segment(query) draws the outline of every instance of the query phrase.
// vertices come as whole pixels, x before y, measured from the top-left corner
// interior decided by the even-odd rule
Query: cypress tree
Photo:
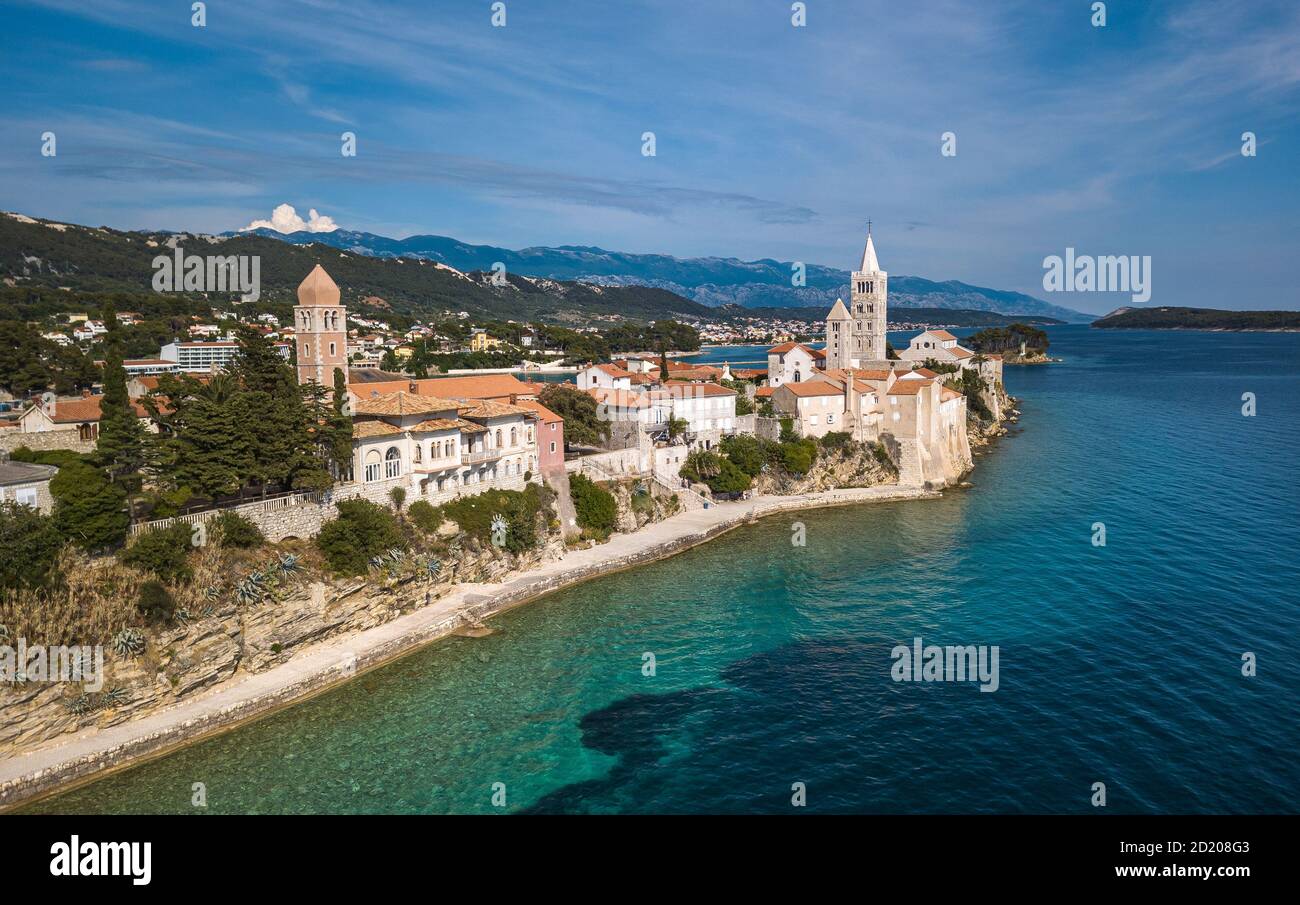
[[[107,329],[107,336],[104,375],[104,393],[101,399],[101,413],[98,439],[93,461],[108,470],[110,477],[130,493],[139,486],[138,476],[144,460],[145,431],[129,399],[122,351],[123,343],[121,331],[112,302],[104,305],[104,318]]]

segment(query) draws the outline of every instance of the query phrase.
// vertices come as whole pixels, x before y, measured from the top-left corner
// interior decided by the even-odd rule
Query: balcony
[[[506,454],[506,450],[495,448],[476,451],[465,452],[462,457],[462,462],[470,465],[474,465],[496,460]]]

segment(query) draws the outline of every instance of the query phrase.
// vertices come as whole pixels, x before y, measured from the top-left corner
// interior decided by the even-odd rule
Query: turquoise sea
[[[970,488],[947,492],[942,500],[841,508],[768,519],[669,560],[570,589],[495,619],[495,636],[443,641],[300,706],[29,808],[43,813],[234,813],[789,812],[792,783],[806,783],[808,812],[1092,812],[1092,785],[1106,783],[1108,812],[1300,812],[1300,678],[1293,649],[1300,632],[1300,335],[1111,331],[1072,326],[1050,330],[1059,365],[1007,369],[1007,388],[1022,400],[1021,424],[978,460]],[[970,683],[904,683],[891,680],[891,649],[918,636],[933,644],[999,645],[1000,684],[991,694]],[[206,785],[208,808],[190,805],[195,782]],[[806,526],[807,547],[791,545],[795,520]],[[1255,394],[1257,415],[1242,416],[1243,393]],[[1257,675],[1241,675],[1246,651],[1257,658]],[[1106,546],[1092,544],[1097,522],[1105,524]],[[740,360],[733,350],[716,350],[708,360]],[[505,807],[492,804],[496,783],[504,783]],[[655,675],[642,674],[646,653],[655,655]]]

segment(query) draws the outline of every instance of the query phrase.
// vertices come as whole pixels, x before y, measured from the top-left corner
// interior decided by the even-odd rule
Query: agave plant
[[[368,564],[371,568],[376,570],[381,569],[384,565],[384,559],[379,556],[373,556],[368,560]]]
[[[387,552],[387,556],[390,562],[396,564],[401,562],[406,558],[406,552],[398,548],[390,548]]]
[[[280,555],[277,566],[281,574],[286,577],[297,573],[301,571],[301,566],[296,556],[290,553]]]
[[[113,649],[117,655],[124,658],[137,656],[144,652],[146,644],[143,634],[137,628],[127,627],[118,632],[112,640]]]
[[[428,578],[435,579],[441,570],[441,562],[436,558],[430,557],[425,564],[425,571]]]
[[[218,601],[220,596],[220,591],[218,587],[214,586],[209,586],[204,589],[204,595],[207,600],[214,602]]]
[[[259,573],[254,572],[237,584],[235,590],[236,599],[241,603],[247,604],[259,601],[266,593],[263,581]]]
[[[193,617],[189,610],[186,608],[179,608],[174,611],[173,617],[178,624],[182,626],[188,625],[192,621]]]
[[[71,713],[77,715],[83,715],[93,711],[94,705],[90,695],[84,693],[64,703],[66,707]]]
[[[130,700],[130,695],[127,690],[119,686],[114,686],[102,694],[98,703],[102,707],[115,707],[122,706]]]

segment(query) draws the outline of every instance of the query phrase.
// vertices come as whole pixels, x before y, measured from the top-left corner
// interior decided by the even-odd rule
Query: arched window
[[[385,478],[392,478],[401,476],[401,465],[400,452],[397,447],[390,447],[385,456]]]
[[[381,464],[380,455],[377,450],[369,450],[366,455],[364,471],[364,480],[367,482],[372,482],[380,479],[381,471]]]
[[[418,463],[422,461],[422,448],[421,444],[417,443],[414,445],[413,460],[414,462]]]
[[[518,445],[517,438],[517,428],[513,427],[510,430],[510,445],[512,448]]]
[[[534,441],[534,432],[531,426],[527,428],[526,438],[527,436],[527,443],[532,444]]]
[[[502,444],[502,432],[499,428],[495,432],[495,448],[501,448]]]

